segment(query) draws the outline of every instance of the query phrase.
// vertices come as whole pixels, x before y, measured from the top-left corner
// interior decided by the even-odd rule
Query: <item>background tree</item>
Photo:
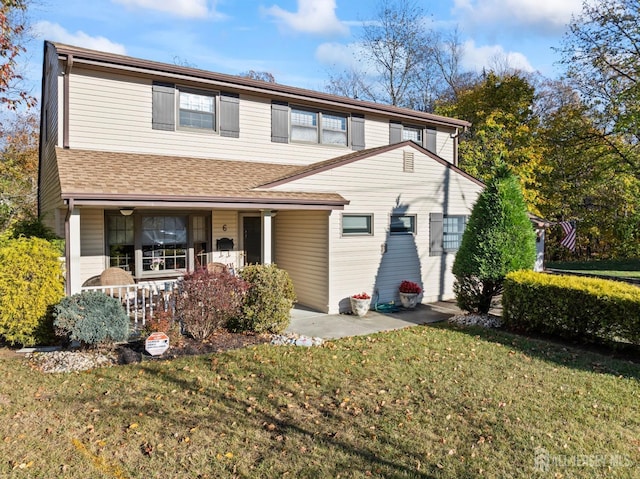
[[[35,104],[35,99],[20,87],[22,77],[17,69],[19,55],[25,51],[23,44],[24,37],[26,30],[26,20],[27,2],[23,0],[3,0],[0,4],[0,103],[11,109],[15,109],[20,105],[31,106]]]
[[[586,105],[602,140],[607,143],[613,155],[610,167],[618,171],[625,170],[640,179],[640,0],[599,0],[594,2],[584,2],[582,14],[573,19],[560,49],[568,77]]]
[[[25,113],[14,117],[10,123],[0,125],[0,136],[2,140],[0,152],[0,231],[5,231],[13,222],[35,217],[37,213],[37,182],[38,160],[38,116],[30,113]]]
[[[453,101],[440,101],[436,108],[436,113],[466,120],[472,123],[470,129],[461,136],[459,151],[459,163],[461,168],[470,174],[486,182],[491,178],[499,157],[521,181],[525,198],[531,211],[537,212],[539,181],[538,177],[545,167],[543,163],[544,147],[538,137],[539,119],[534,110],[535,88],[523,74],[516,72],[500,75],[490,71],[481,76],[475,84],[459,92]]]
[[[248,70],[248,71],[239,74],[239,76],[255,80],[263,81],[269,83],[276,83],[274,75],[269,72],[263,71]]]
[[[494,297],[502,292],[503,282],[507,273],[522,269],[532,269],[536,257],[535,234],[528,216],[518,179],[503,164],[498,166],[494,176],[480,195],[472,211],[453,265],[453,272],[455,276],[454,290],[458,306],[465,311],[483,314],[488,313]]]

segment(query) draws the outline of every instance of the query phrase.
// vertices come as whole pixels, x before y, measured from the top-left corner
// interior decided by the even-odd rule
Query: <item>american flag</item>
[[[574,252],[576,244],[576,227],[574,221],[565,221],[559,223],[563,230],[565,235],[560,244],[565,247]]]

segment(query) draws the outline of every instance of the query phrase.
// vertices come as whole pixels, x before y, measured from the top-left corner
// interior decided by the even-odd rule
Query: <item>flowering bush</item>
[[[352,298],[357,299],[365,300],[367,299],[371,299],[370,295],[369,295],[365,292],[362,293],[353,295]]]
[[[411,281],[404,280],[400,285],[399,290],[402,293],[412,293],[419,294],[423,291],[419,284],[416,283]]]

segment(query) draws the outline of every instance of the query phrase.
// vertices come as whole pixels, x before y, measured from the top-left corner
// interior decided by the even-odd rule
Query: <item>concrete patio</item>
[[[291,313],[291,323],[285,332],[312,337],[319,337],[325,339],[334,339],[344,337],[373,334],[377,332],[400,329],[412,326],[440,322],[461,312],[453,301],[441,301],[436,303],[420,304],[413,310],[402,310],[392,313],[382,313],[371,310],[363,317],[347,314],[330,315],[309,310],[302,307],[295,307]]]

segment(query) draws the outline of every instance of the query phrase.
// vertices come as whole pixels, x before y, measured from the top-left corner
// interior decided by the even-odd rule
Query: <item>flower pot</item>
[[[401,292],[399,293],[402,306],[407,309],[412,309],[416,306],[418,298],[418,294],[416,293],[405,293]]]
[[[369,310],[370,306],[370,299],[359,299],[351,297],[350,296],[350,300],[352,312],[360,317],[365,316]]]

